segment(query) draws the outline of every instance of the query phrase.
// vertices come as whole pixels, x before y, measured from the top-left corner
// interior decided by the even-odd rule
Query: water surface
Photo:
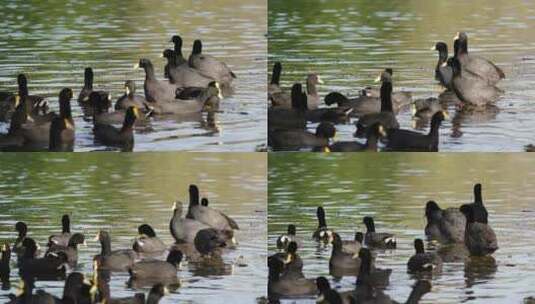
[[[287,229],[289,223],[296,223],[298,235],[303,238],[303,247],[299,252],[303,259],[305,276],[312,278],[323,275],[330,279],[331,283],[341,290],[354,289],[355,277],[346,277],[336,282],[329,275],[328,263],[332,247],[319,248],[312,238],[312,233],[317,226],[316,208],[321,205],[325,208],[327,225],[339,233],[343,239],[352,239],[355,231],[365,231],[362,217],[369,215],[375,218],[377,231],[395,232],[399,248],[378,253],[377,267],[393,269],[390,284],[386,291],[395,300],[405,302],[415,281],[407,273],[406,262],[414,254],[413,243],[414,238],[425,238],[424,229],[426,222],[424,216],[425,203],[433,198],[442,207],[454,207],[473,201],[472,188],[475,183],[481,182],[483,186],[483,198],[489,214],[489,221],[497,235],[500,249],[493,254],[495,265],[483,263],[480,267],[465,267],[464,262],[444,264],[442,274],[432,279],[432,291],[423,298],[422,303],[521,303],[523,298],[533,295],[535,257],[533,253],[532,231],[535,227],[535,192],[533,184],[535,161],[527,155],[517,154],[410,154],[406,153],[380,154],[337,154],[325,155],[276,153],[269,155],[268,246],[270,254],[276,252],[276,238]],[[314,299],[307,299],[296,303],[314,303]]]
[[[156,150],[235,151],[253,151],[258,144],[265,142],[265,107],[266,1],[225,0],[216,2],[210,1],[98,1],[86,0],[82,1],[60,1],[34,2],[4,1],[0,9],[0,34],[3,38],[0,42],[0,90],[16,90],[16,74],[23,72],[27,74],[30,94],[38,94],[49,97],[52,109],[58,109],[57,97],[62,87],[72,87],[76,97],[83,84],[83,69],[88,66],[92,67],[95,75],[94,88],[108,90],[112,95],[114,101],[123,94],[125,79],[135,80],[138,92],[143,95],[144,72],[132,70],[140,58],[149,58],[154,65],[157,77],[163,78],[164,59],[159,57],[163,50],[173,46],[168,42],[173,34],[180,34],[184,40],[184,54],[188,57],[194,39],[202,39],[205,52],[224,60],[239,77],[234,83],[236,92],[232,97],[224,99],[221,106],[222,112],[217,117],[220,132],[203,127],[200,121],[188,121],[167,118],[155,120],[152,124],[150,132],[138,132],[135,137],[135,151]],[[91,129],[92,125],[82,120],[80,108],[73,102],[76,130],[76,151],[100,150],[105,147],[95,145]]]
[[[23,154],[4,154],[0,161],[2,179],[0,194],[0,241],[15,241],[14,223],[25,220],[29,227],[29,234],[44,248],[48,236],[61,231],[60,218],[66,213],[71,215],[72,231],[85,233],[88,246],[79,248],[79,264],[75,270],[90,276],[92,272],[92,257],[100,252],[100,244],[93,240],[97,232],[102,229],[108,230],[112,238],[112,249],[131,248],[138,226],[144,222],[152,225],[161,239],[167,244],[175,242],[169,231],[172,203],[176,200],[186,201],[189,183],[197,183],[203,196],[208,197],[212,206],[224,212],[236,220],[241,229],[235,233],[239,244],[236,250],[230,251],[222,257],[229,271],[224,274],[203,275],[192,264],[184,265],[178,273],[182,287],[163,299],[160,303],[213,303],[223,298],[235,303],[252,303],[257,297],[265,295],[266,277],[266,154],[146,153],[124,154],[98,153],[94,154],[61,154],[35,153],[30,159]],[[130,296],[139,291],[126,287],[128,273],[114,273],[110,282],[112,297]],[[38,282],[37,286],[58,296],[62,295],[64,282]],[[12,290],[0,291],[0,302],[4,302],[7,294],[14,292],[19,278],[13,257],[11,277]],[[244,256],[247,266],[239,267],[234,264],[239,256]],[[246,166],[248,171],[242,170],[242,166]]]
[[[355,95],[359,89],[373,84],[373,80],[382,69],[389,66],[394,69],[394,90],[412,91],[414,98],[436,97],[442,90],[434,79],[434,70],[437,60],[437,52],[429,50],[437,41],[444,41],[449,44],[451,54],[453,36],[459,31],[467,32],[469,39],[469,51],[490,59],[504,70],[507,78],[497,85],[507,92],[497,103],[500,112],[483,115],[457,116],[454,123],[460,124],[460,133],[452,131],[452,120],[444,123],[440,133],[440,151],[521,151],[525,145],[535,141],[532,131],[535,127],[532,117],[535,113],[533,102],[535,91],[532,85],[535,80],[535,37],[531,31],[535,26],[535,3],[531,1],[514,0],[482,1],[400,1],[300,0],[292,1],[270,0],[268,17],[269,37],[269,70],[274,61],[281,61],[283,65],[282,83],[289,88],[294,81],[304,82],[307,73],[318,72],[326,83],[320,89],[321,97],[334,90],[350,95]],[[340,133],[339,140],[350,140],[354,131],[353,124],[336,126]],[[412,128],[411,113],[408,108],[397,116],[402,128]],[[451,118],[455,117],[454,112],[450,111]]]

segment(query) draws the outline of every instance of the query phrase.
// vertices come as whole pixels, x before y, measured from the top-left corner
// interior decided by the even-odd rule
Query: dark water
[[[3,1],[0,7],[0,34],[3,38],[0,42],[0,90],[16,90],[16,74],[23,72],[28,76],[30,94],[38,94],[48,97],[53,109],[58,109],[57,97],[62,87],[72,87],[76,97],[83,84],[83,69],[88,66],[93,67],[95,75],[94,88],[108,90],[112,95],[114,101],[123,94],[125,79],[135,80],[138,92],[143,95],[144,72],[133,70],[133,66],[141,58],[148,58],[154,63],[157,77],[163,77],[164,60],[159,57],[164,49],[172,46],[169,42],[172,35],[179,34],[183,37],[185,54],[189,54],[194,39],[202,38],[205,52],[224,60],[238,76],[235,86],[236,92],[232,97],[224,99],[221,106],[222,113],[217,116],[220,132],[204,127],[199,121],[187,121],[168,118],[153,121],[150,132],[138,132],[135,137],[135,151],[160,150],[231,151],[253,151],[258,144],[265,142],[265,109],[266,5],[266,1],[243,1],[239,0],[209,1],[86,1]],[[98,150],[104,147],[94,145],[91,129],[92,125],[82,120],[80,108],[73,102],[76,127],[76,151]]]
[[[335,283],[329,275],[328,264],[331,248],[319,249],[311,237],[317,223],[315,212],[317,206],[323,205],[326,212],[327,225],[339,233],[343,239],[352,239],[356,230],[365,231],[362,219],[366,214],[375,217],[377,230],[395,233],[398,240],[398,249],[378,253],[377,262],[378,267],[394,269],[386,292],[398,301],[405,302],[414,282],[407,273],[406,263],[414,251],[412,243],[415,238],[424,238],[424,208],[427,201],[434,198],[442,208],[456,206],[473,201],[472,192],[473,183],[481,182],[483,186],[483,196],[489,215],[489,221],[496,233],[500,249],[493,254],[497,266],[465,267],[464,263],[448,263],[444,265],[442,274],[432,279],[432,291],[423,298],[422,303],[521,303],[523,298],[534,295],[533,286],[534,262],[532,232],[535,227],[535,209],[533,202],[535,195],[533,184],[535,161],[527,155],[517,154],[395,154],[353,155],[347,154],[315,155],[301,154],[269,154],[268,246],[270,254],[276,251],[275,241],[277,236],[285,232],[289,223],[296,223],[298,235],[303,238],[303,247],[300,251],[306,276],[312,278],[322,275],[328,277],[339,290],[351,290],[356,279],[347,277]],[[313,299],[298,301],[298,303],[314,303]]]
[[[535,3],[531,1],[514,0],[510,1],[427,1],[423,0],[407,1],[296,0],[292,1],[270,0],[268,17],[269,31],[269,70],[274,61],[281,61],[283,65],[283,84],[289,87],[295,81],[303,82],[308,72],[318,72],[326,84],[320,87],[321,97],[332,91],[338,91],[354,96],[361,87],[372,85],[377,73],[386,67],[394,68],[394,90],[412,91],[414,98],[436,97],[442,91],[434,79],[434,70],[437,60],[437,52],[428,50],[438,41],[444,41],[449,44],[451,54],[453,36],[459,31],[467,32],[469,39],[469,51],[490,59],[503,69],[507,77],[497,85],[507,92],[497,103],[500,112],[460,117],[450,110],[450,115],[460,127],[461,137],[452,137],[452,120],[445,122],[440,132],[440,151],[521,151],[525,145],[535,141],[532,131],[535,127],[532,118],[534,114],[533,102],[535,91],[532,84],[535,80],[535,37],[532,30],[535,26]],[[350,140],[355,127],[351,124],[337,126],[340,135],[339,140]],[[402,128],[412,128],[411,113],[407,108],[397,116]]]
[[[29,233],[43,248],[46,243],[48,236],[61,231],[60,218],[65,213],[71,214],[72,232],[84,232],[89,246],[79,248],[79,264],[76,270],[87,275],[92,273],[92,257],[100,252],[100,244],[92,239],[100,229],[108,230],[112,238],[112,249],[131,248],[140,223],[147,223],[153,226],[161,239],[168,245],[174,242],[169,230],[172,204],[174,200],[186,201],[187,188],[190,183],[198,184],[202,195],[209,198],[212,206],[221,210],[236,220],[241,229],[237,232],[238,248],[222,256],[231,272],[224,275],[201,276],[192,265],[183,265],[178,274],[183,287],[163,299],[161,303],[213,303],[223,298],[235,303],[252,303],[257,297],[265,295],[266,223],[266,154],[216,154],[153,153],[119,154],[100,153],[92,154],[54,154],[38,153],[29,158],[24,154],[4,154],[0,159],[0,171],[3,178],[0,188],[0,240],[13,242],[16,237],[13,224],[18,221],[25,221],[29,227]],[[111,288],[112,297],[132,296],[136,291],[126,287],[128,273],[112,275]],[[53,294],[62,296],[64,282],[38,282],[38,286]],[[12,259],[12,290],[0,292],[0,302],[4,302],[8,293],[14,292],[18,281],[15,259]],[[244,256],[247,266],[239,267],[233,264],[239,256]]]

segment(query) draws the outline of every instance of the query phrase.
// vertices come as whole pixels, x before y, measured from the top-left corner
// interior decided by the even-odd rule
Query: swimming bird
[[[111,239],[108,231],[100,230],[95,238],[95,239],[99,241],[101,245],[101,250],[100,254],[95,256],[94,258],[98,263],[101,267],[101,269],[107,270],[115,272],[126,272],[133,265],[137,255],[133,250],[129,249],[111,250]]]
[[[439,132],[441,124],[448,116],[445,111],[439,111],[434,114],[431,120],[431,126],[428,133],[424,134],[410,130],[395,128],[386,130],[386,140],[387,142],[385,150],[390,151],[434,152],[438,152],[439,140]]]
[[[64,214],[61,219],[62,229],[62,233],[60,234],[51,235],[49,238],[49,244],[53,244],[63,246],[68,246],[69,241],[71,237],[70,220],[70,218],[68,214]]]
[[[447,65],[448,55],[448,47],[446,43],[442,42],[437,42],[432,50],[438,51],[438,61],[435,68],[435,79],[439,81],[441,85],[447,89],[451,89],[451,82],[453,74],[451,66]]]
[[[143,224],[138,227],[138,233],[139,235],[134,242],[133,246],[133,250],[139,253],[159,253],[164,251],[168,248],[161,239],[157,237],[156,233],[150,225],[146,224]]]
[[[50,246],[44,256],[52,255],[56,255],[60,252],[63,252],[67,257],[67,263],[71,268],[75,267],[78,261],[78,245],[86,245],[85,238],[83,234],[79,233],[73,233],[70,238],[67,246],[55,244],[51,241]]]
[[[108,92],[101,90],[93,90],[93,83],[94,75],[93,71],[91,67],[87,67],[84,71],[84,85],[79,94],[78,99],[78,103],[84,107],[92,108],[92,107],[89,101],[89,95],[94,91],[101,95],[104,100],[110,101],[111,96]]]
[[[136,86],[134,80],[127,80],[124,86],[125,92],[122,96],[118,98],[115,104],[115,110],[126,110],[129,106],[134,106],[140,109],[144,109],[146,100],[144,97],[136,94]]]
[[[432,240],[436,240],[442,243],[460,243],[464,242],[464,231],[466,224],[466,218],[459,210],[459,208],[451,208],[441,209],[435,201],[429,201],[426,203],[425,214],[427,221],[425,229],[425,233],[428,238]]]
[[[211,78],[220,83],[224,85],[230,85],[237,76],[224,62],[220,61],[214,57],[203,53],[203,48],[201,40],[195,40],[193,45],[192,52],[188,60],[189,66],[199,71],[201,75]]]
[[[488,213],[486,208],[483,203],[482,194],[482,184],[478,183],[474,185],[473,190],[474,198],[474,202],[469,204],[472,208],[472,210],[474,221],[482,223],[487,224],[488,218]]]
[[[279,298],[292,297],[298,297],[311,296],[317,294],[317,287],[314,280],[301,277],[297,278],[293,277],[287,277],[282,274],[284,267],[284,265],[282,261],[276,258],[268,258],[268,266],[269,270],[268,283],[268,295],[269,299],[274,300]]]
[[[408,272],[412,273],[427,272],[439,273],[442,269],[442,260],[438,254],[431,252],[425,252],[423,241],[420,239],[414,239],[414,247],[416,252],[409,260],[407,264]]]
[[[505,78],[505,75],[502,69],[501,69],[489,60],[477,55],[469,54],[468,51],[468,38],[466,32],[458,32],[454,40],[458,43],[455,52],[455,56],[459,61],[464,70],[468,71],[472,73],[476,74],[485,80],[489,84],[493,85]]]
[[[175,202],[172,209],[173,211],[173,215],[170,221],[170,228],[171,234],[174,238],[177,243],[188,243],[193,244],[198,232],[201,230],[211,228],[210,226],[203,223],[199,221],[192,219],[186,217],[182,218],[182,204],[179,202]],[[220,230],[218,232],[219,236],[226,240],[228,245],[234,244],[235,242],[233,230]]]
[[[372,113],[361,116],[356,124],[357,128],[355,135],[359,137],[366,136],[368,128],[377,123],[379,123],[386,129],[395,129],[399,128],[399,124],[393,111],[392,102],[392,77],[389,73],[383,72],[380,77],[382,82],[380,94],[381,102],[381,111],[377,113]]]
[[[183,255],[181,251],[174,249],[168,253],[166,261],[154,260],[145,260],[132,264],[128,269],[131,279],[136,280],[143,280],[150,281],[152,284],[157,283],[166,284],[166,285],[175,283],[178,281],[177,274],[178,269],[183,257]]]
[[[472,256],[484,256],[492,254],[499,248],[495,232],[485,220],[485,223],[476,221],[476,210],[474,205],[467,204],[460,207],[460,211],[464,214],[466,218],[465,239],[465,244]]]
[[[317,209],[316,214],[318,221],[318,227],[314,232],[312,236],[314,240],[325,243],[331,243],[333,239],[333,237],[334,231],[328,228],[327,225],[325,217],[325,212],[323,207],[319,206]]]
[[[390,233],[381,232],[381,233],[375,231],[375,226],[373,218],[369,216],[365,216],[363,219],[363,222],[366,226],[367,230],[364,237],[364,241],[367,246],[371,247],[392,249],[396,248],[396,243],[397,243],[396,239],[394,235]]]
[[[286,250],[290,242],[296,242],[297,245],[299,245],[300,241],[298,241],[296,234],[296,226],[292,224],[289,224],[287,228],[287,233],[285,234],[280,235],[277,239],[276,244],[277,244],[277,248],[282,250]]]
[[[343,245],[342,241],[340,237],[337,233],[333,233],[332,247],[331,256],[329,260],[329,266],[330,274],[336,277],[349,276],[353,276],[357,275],[360,268],[361,261],[357,254],[353,253],[343,252]]]
[[[71,89],[66,88],[61,91],[59,95],[60,111],[59,115],[55,115],[50,124],[49,137],[49,151],[66,152],[73,151],[75,136],[75,125],[72,116],[71,106],[70,102],[73,97],[73,93]]]
[[[239,227],[235,220],[234,220],[227,215],[220,211],[207,206],[202,206],[199,201],[199,188],[195,185],[190,185],[189,188],[190,201],[186,217],[189,218],[194,219],[210,226],[218,230],[228,230],[239,229]]]

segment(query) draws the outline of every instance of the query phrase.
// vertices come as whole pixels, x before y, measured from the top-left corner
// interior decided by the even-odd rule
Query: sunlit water
[[[236,250],[230,251],[223,256],[224,261],[232,271],[223,275],[204,276],[194,272],[194,265],[183,265],[178,275],[183,286],[163,299],[162,303],[214,303],[223,298],[233,303],[250,303],[260,296],[264,296],[266,283],[266,154],[218,154],[139,153],[126,155],[99,153],[95,154],[33,154],[30,159],[23,155],[5,155],[0,159],[2,180],[0,194],[0,241],[14,242],[16,235],[14,224],[18,221],[25,221],[29,227],[29,235],[44,248],[49,235],[61,232],[60,217],[66,213],[71,215],[72,232],[81,232],[85,234],[88,246],[79,248],[79,264],[75,270],[90,276],[92,272],[92,257],[100,252],[100,244],[92,239],[100,229],[108,230],[112,238],[112,249],[131,248],[140,223],[148,223],[154,227],[159,237],[170,246],[174,241],[169,231],[172,202],[177,199],[184,201],[187,197],[187,188],[190,183],[198,183],[202,196],[208,197],[212,206],[223,211],[236,220],[240,227],[236,234],[239,244]],[[112,298],[130,296],[139,291],[126,287],[128,273],[113,273],[111,283]],[[11,290],[0,292],[0,302],[4,302],[8,293],[14,293],[19,280],[16,265],[16,257],[12,257]],[[55,295],[62,296],[64,282],[38,282],[37,286]],[[243,267],[233,265],[239,256],[244,256],[247,266]],[[147,293],[148,288],[140,291]]]
[[[5,1],[0,8],[0,34],[3,38],[0,42],[0,90],[16,91],[16,74],[23,72],[27,74],[30,94],[39,94],[48,98],[52,108],[58,110],[57,97],[62,87],[72,87],[76,97],[83,84],[83,69],[88,66],[94,69],[94,88],[108,90],[112,95],[114,101],[123,94],[125,79],[136,80],[137,92],[143,95],[143,81],[145,76],[142,70],[136,71],[131,67],[141,58],[149,58],[153,63],[158,77],[163,78],[164,59],[159,57],[165,48],[172,48],[172,44],[168,42],[173,34],[180,34],[184,40],[184,53],[188,57],[194,39],[202,39],[204,46],[203,51],[224,60],[238,76],[235,82],[235,95],[223,100],[221,106],[222,113],[217,116],[220,132],[204,129],[199,121],[188,121],[165,118],[153,121],[150,132],[138,132],[135,136],[134,151],[155,150],[236,151],[253,151],[257,145],[265,142],[266,109],[265,104],[266,2],[233,0],[214,1],[109,1],[101,2],[88,0],[67,2],[61,1],[33,2]],[[91,123],[83,121],[80,108],[74,100],[73,105],[76,127],[76,151],[100,150],[105,147],[94,145]]]
[[[306,1],[302,0],[292,1],[270,0],[268,17],[269,29],[269,71],[274,61],[281,61],[283,65],[282,83],[289,88],[294,81],[304,82],[307,72],[318,72],[326,84],[320,87],[321,97],[335,90],[352,96],[365,86],[374,85],[373,80],[382,69],[389,66],[394,69],[394,90],[412,91],[414,98],[436,97],[442,90],[433,78],[438,53],[429,49],[438,41],[446,41],[452,55],[452,40],[457,31],[466,31],[469,38],[469,51],[490,59],[504,70],[506,78],[497,85],[507,93],[496,103],[500,110],[497,115],[475,115],[460,119],[462,137],[453,136],[451,119],[441,127],[439,151],[521,151],[525,145],[535,141],[532,131],[535,127],[532,118],[535,112],[533,105],[535,73],[535,37],[531,31],[535,26],[535,3],[531,1],[424,1],[352,1],[348,0],[326,1],[318,0]],[[340,140],[351,140],[354,125],[337,125]],[[412,128],[411,113],[407,108],[397,116],[402,128]],[[454,112],[450,110],[450,116],[455,118]]]
[[[325,208],[327,225],[339,233],[343,239],[353,239],[355,231],[366,231],[361,219],[368,214],[375,218],[377,231],[394,232],[398,240],[398,249],[378,252],[377,267],[393,269],[390,284],[386,292],[398,301],[405,302],[415,281],[407,273],[407,260],[414,254],[413,243],[414,238],[425,238],[424,232],[425,222],[424,213],[425,203],[432,199],[437,201],[441,207],[453,207],[473,201],[472,190],[473,184],[481,182],[483,186],[483,198],[489,213],[489,221],[496,233],[500,249],[493,254],[497,266],[495,270],[466,268],[463,262],[444,264],[442,274],[432,279],[432,291],[423,297],[422,303],[521,303],[523,298],[533,295],[533,275],[535,258],[533,252],[532,232],[535,227],[533,176],[534,160],[528,156],[517,154],[490,154],[436,155],[426,154],[352,155],[348,154],[314,155],[302,154],[269,154],[269,167],[268,246],[270,254],[276,252],[276,237],[285,232],[289,223],[296,223],[298,235],[303,239],[303,247],[299,251],[304,263],[304,273],[308,278],[324,275],[340,290],[354,289],[355,277],[345,277],[337,283],[329,275],[329,260],[331,247],[320,249],[310,236],[317,226],[316,208],[322,204]],[[298,303],[314,303],[313,299],[298,301]]]

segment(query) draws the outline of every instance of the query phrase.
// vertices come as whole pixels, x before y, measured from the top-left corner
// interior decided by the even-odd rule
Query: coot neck
[[[307,80],[307,94],[310,95],[314,95],[314,96],[318,94],[317,90],[317,86],[316,85],[313,81],[314,80]]]
[[[317,215],[318,221],[318,227],[321,228],[326,228],[327,226],[325,218],[325,215],[323,211],[319,211]]]
[[[175,54],[175,63],[180,61],[184,59],[182,51],[182,42],[180,41],[176,43],[175,44],[174,50]]]
[[[19,82],[19,89],[18,87],[19,93],[19,98],[23,99],[21,98],[28,96],[29,93],[28,92],[27,82],[25,78],[23,81]]]
[[[146,80],[155,80],[156,78],[153,65],[151,63],[147,63],[144,65],[144,69],[146,74]]]
[[[368,221],[367,223],[366,221],[367,232],[375,232],[375,228],[374,223],[373,221]]]
[[[102,256],[106,256],[111,254],[111,241],[107,238],[108,239],[101,240],[101,254]]]
[[[432,137],[438,137],[439,133],[440,126],[441,124],[441,120],[437,119],[433,119],[431,123],[431,126],[430,131],[428,135]]]
[[[87,72],[84,78],[84,88],[92,90],[93,88],[93,73],[91,72]]]
[[[476,190],[474,194],[475,198],[475,200],[474,201],[476,205],[482,206],[483,204],[481,189],[479,188],[477,189]]]
[[[388,81],[384,81],[382,84],[380,92],[381,104],[381,112],[393,112],[392,97],[392,83]]]
[[[60,117],[66,119],[70,119],[72,118],[72,114],[70,102],[69,100],[63,100],[61,101],[60,102]],[[67,232],[71,232],[69,228]]]
[[[275,64],[273,71],[271,82],[271,84],[275,85],[279,85],[280,81],[281,70],[281,66],[277,64]]]
[[[439,52],[439,63],[440,65],[446,62],[448,57],[448,53],[447,49],[440,49]]]

